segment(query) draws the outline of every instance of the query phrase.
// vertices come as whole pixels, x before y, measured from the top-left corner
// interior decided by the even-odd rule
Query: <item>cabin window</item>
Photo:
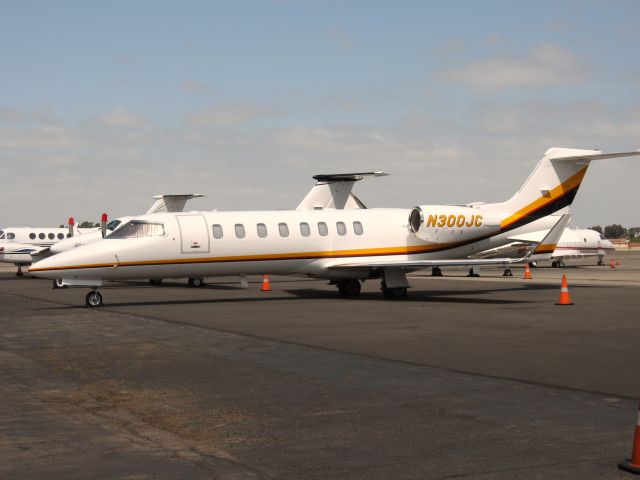
[[[289,236],[289,232],[288,225],[285,223],[279,223],[278,226],[279,232],[281,237],[287,237]]]
[[[36,234],[34,233],[30,233],[29,236],[30,239],[33,240],[36,238]]]
[[[362,235],[363,233],[363,228],[362,223],[358,221],[354,221],[353,224],[353,229],[355,234],[358,235]]]
[[[49,233],[48,236],[48,238],[52,240],[55,239],[55,234],[53,233]]]
[[[346,235],[347,231],[346,226],[344,222],[337,222],[336,225],[337,231],[340,236],[342,236]]]
[[[212,227],[212,229],[213,235],[215,239],[219,239],[223,238],[223,230],[222,226],[218,224],[214,224]]]
[[[306,237],[310,236],[310,228],[308,223],[304,222],[303,222],[301,223],[300,224],[300,232],[302,236]]]
[[[60,240],[64,239],[64,234],[62,233],[58,233],[57,236],[58,239]]]
[[[243,224],[235,224],[235,233],[237,238],[244,238],[246,234],[245,229]]]
[[[133,220],[128,222],[122,227],[105,238],[114,239],[121,239],[138,238],[158,236],[162,236],[165,234],[164,225],[160,223],[153,223],[137,220]]]
[[[11,232],[7,232],[9,233],[6,233],[6,238],[10,240],[16,239],[15,238],[15,234]]]
[[[325,236],[328,235],[328,228],[326,223],[324,222],[318,222],[318,231],[321,236]]]
[[[38,238],[42,240],[45,239],[45,235],[44,233],[40,233],[38,236]]]
[[[266,225],[263,223],[258,223],[257,226],[257,233],[260,238],[264,238],[267,237],[268,233]]]

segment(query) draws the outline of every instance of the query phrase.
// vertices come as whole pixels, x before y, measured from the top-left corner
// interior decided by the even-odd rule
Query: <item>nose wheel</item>
[[[92,290],[87,294],[86,299],[86,303],[87,307],[93,308],[94,307],[98,307],[103,305],[103,298],[101,294],[96,290]]]
[[[195,287],[195,288],[204,286],[204,279],[199,277],[193,277],[188,279],[188,286],[191,287]]]

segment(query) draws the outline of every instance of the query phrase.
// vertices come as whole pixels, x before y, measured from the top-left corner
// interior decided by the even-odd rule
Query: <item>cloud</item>
[[[180,89],[183,93],[196,94],[194,95],[208,96],[214,94],[215,92],[210,86],[204,83],[197,80],[184,80],[180,85]]]
[[[261,105],[239,104],[228,104],[226,105],[217,105],[201,110],[191,112],[185,115],[184,119],[187,124],[191,126],[226,126],[246,124],[258,118],[283,116],[286,112],[283,108]]]
[[[509,57],[491,58],[477,61],[458,67],[442,70],[436,74],[442,80],[461,84],[472,89],[487,90],[514,88],[538,88],[559,85],[567,85],[584,83],[589,74],[589,68],[584,64],[572,53],[557,44],[544,43],[537,46],[525,57]]]
[[[45,125],[33,128],[16,130],[12,129],[0,129],[0,148],[27,149],[68,148],[78,146],[80,142],[77,136],[73,133],[62,127]]]
[[[143,116],[134,113],[122,108],[117,108],[109,112],[95,116],[89,120],[89,124],[99,126],[121,128],[139,128],[145,126],[149,121]]]
[[[24,121],[27,119],[27,115],[23,112],[9,108],[0,106],[0,122],[13,123],[19,123]]]
[[[348,51],[354,48],[354,43],[347,33],[343,28],[337,26],[333,26],[328,29],[327,34],[332,43],[338,46],[341,51]]]

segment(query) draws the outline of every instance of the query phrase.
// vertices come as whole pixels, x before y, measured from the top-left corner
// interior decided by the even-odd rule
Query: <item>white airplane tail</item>
[[[554,213],[571,205],[591,161],[601,159],[640,155],[640,151],[605,154],[597,150],[585,150],[561,148],[550,148],[545,154],[519,190],[506,202],[491,204],[483,204],[480,208],[497,213],[501,216],[501,227],[504,231],[513,229]]]
[[[171,194],[166,194],[164,195],[157,195],[152,198],[157,199],[145,214],[151,214],[169,212],[182,212],[188,200],[203,197],[206,195],[200,194],[181,194],[177,195]]]

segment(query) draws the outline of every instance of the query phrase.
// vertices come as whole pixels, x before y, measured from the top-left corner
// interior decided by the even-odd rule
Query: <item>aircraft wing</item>
[[[310,210],[331,208],[336,209],[361,209],[366,207],[352,192],[353,187],[355,182],[361,180],[366,177],[376,177],[389,175],[389,173],[382,171],[377,171],[373,172],[342,173],[334,174],[320,174],[312,176],[317,182],[308,193],[296,208],[296,210]]]
[[[336,264],[329,267],[331,269],[368,268],[380,269],[385,268],[400,268],[403,270],[410,271],[433,267],[462,266],[478,266],[501,265],[524,263],[533,255],[538,256],[548,254],[552,254],[561,235],[570,219],[570,215],[565,214],[561,216],[557,223],[554,226],[532,251],[528,252],[525,256],[518,258],[497,258],[493,259],[479,258],[445,259],[421,260],[377,261],[362,263],[355,263]]]
[[[170,212],[182,212],[187,201],[194,198],[204,197],[206,195],[200,194],[179,194],[175,195],[171,194],[167,194],[163,195],[159,195],[153,196],[156,200],[146,213],[147,214]]]
[[[10,243],[0,243],[0,253],[9,254],[39,255],[48,251],[50,247],[48,246],[41,246],[29,244],[14,243]]]

